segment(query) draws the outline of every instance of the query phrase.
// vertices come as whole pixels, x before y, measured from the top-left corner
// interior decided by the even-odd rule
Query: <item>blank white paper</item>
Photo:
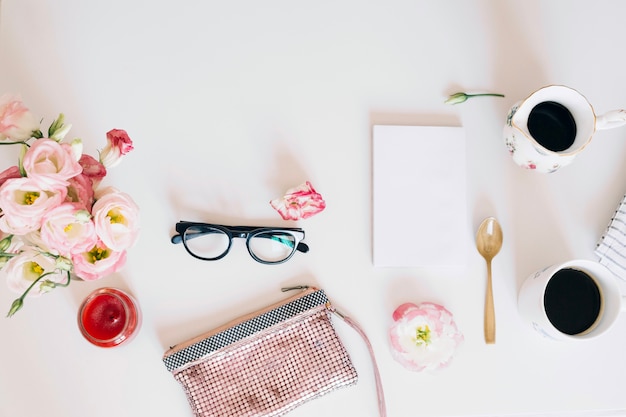
[[[375,125],[373,131],[373,260],[375,266],[382,267],[462,266],[466,264],[467,246],[466,235],[468,226],[466,180],[466,146],[464,129],[460,127],[412,126],[391,126]]]

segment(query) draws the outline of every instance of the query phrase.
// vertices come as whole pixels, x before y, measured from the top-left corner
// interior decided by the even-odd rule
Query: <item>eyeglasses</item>
[[[305,236],[304,230],[297,228],[240,226],[229,226],[181,221],[176,224],[176,234],[171,239],[172,244],[178,244],[182,242],[189,254],[196,258],[209,261],[218,260],[227,255],[232,245],[232,238],[245,238],[248,252],[256,261],[265,264],[280,264],[290,259],[297,250],[304,253],[308,252],[309,246],[302,242]]]

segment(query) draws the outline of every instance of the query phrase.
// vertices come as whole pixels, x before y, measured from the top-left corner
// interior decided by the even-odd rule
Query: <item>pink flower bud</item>
[[[100,153],[100,162],[107,168],[113,167],[120,163],[122,157],[132,150],[134,149],[132,141],[125,130],[117,129],[111,129],[107,134],[107,144]]]

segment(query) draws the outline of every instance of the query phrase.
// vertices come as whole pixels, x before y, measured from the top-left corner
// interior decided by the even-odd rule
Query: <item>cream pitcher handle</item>
[[[596,129],[600,130],[603,129],[609,129],[621,126],[626,124],[626,110],[622,109],[610,111],[602,115],[596,117]]]

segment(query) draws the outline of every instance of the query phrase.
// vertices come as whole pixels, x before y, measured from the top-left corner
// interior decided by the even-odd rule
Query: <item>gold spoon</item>
[[[500,225],[494,217],[487,217],[479,226],[476,237],[476,245],[478,251],[486,261],[487,265],[487,285],[485,302],[484,325],[485,343],[490,344],[495,344],[495,315],[492,282],[491,261],[500,250],[502,246],[503,238],[502,230]]]

